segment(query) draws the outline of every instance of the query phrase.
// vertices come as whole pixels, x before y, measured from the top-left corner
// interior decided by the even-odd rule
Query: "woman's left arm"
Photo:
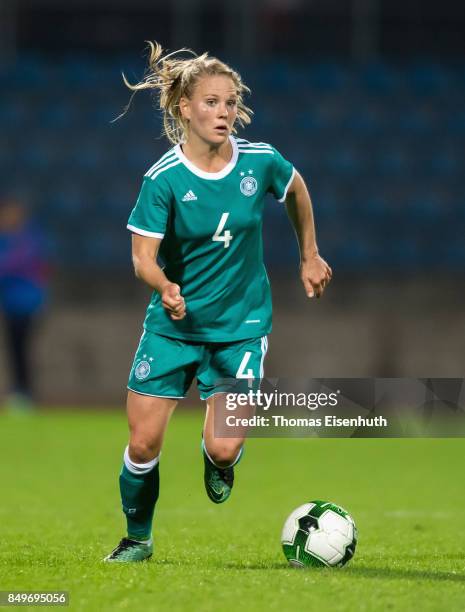
[[[299,246],[301,259],[300,268],[301,279],[308,297],[320,297],[332,277],[332,270],[323,258],[319,256],[316,240],[314,220],[311,199],[304,181],[300,174],[296,171],[294,178],[288,190],[285,202],[288,215],[295,230]]]

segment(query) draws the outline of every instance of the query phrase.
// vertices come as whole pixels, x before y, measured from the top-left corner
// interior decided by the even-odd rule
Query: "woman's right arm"
[[[159,238],[148,237],[133,233],[132,236],[132,260],[136,277],[144,282],[160,294],[163,306],[167,311],[173,320],[180,320],[184,318],[186,310],[184,299],[181,295],[181,289],[176,283],[172,283],[166,276],[163,271],[157,263],[157,258],[158,252],[161,242]]]

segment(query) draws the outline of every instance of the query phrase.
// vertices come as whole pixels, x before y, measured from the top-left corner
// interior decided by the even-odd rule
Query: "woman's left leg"
[[[238,437],[215,437],[215,419],[224,419],[226,393],[217,393],[207,399],[207,407],[203,433],[202,445],[204,460],[204,481],[207,494],[211,501],[215,503],[222,503],[229,498],[234,482],[234,467],[240,460],[243,450],[243,445],[246,431],[244,427],[236,433]]]
[[[240,384],[233,388],[234,392],[257,390],[263,377],[263,363],[267,349],[267,340],[265,336],[231,343],[222,343],[209,347],[207,356],[198,373],[198,380],[201,397],[206,398],[207,406],[203,435],[203,451],[205,467],[204,479],[207,494],[214,503],[221,503],[227,500],[230,495],[234,480],[234,466],[240,460],[248,427],[241,425],[230,426],[229,417],[237,417],[237,423],[247,422],[254,413],[254,405],[236,406],[233,412],[227,405],[227,397],[232,393],[223,391],[224,386],[218,381],[236,379]],[[227,437],[223,436],[228,431]]]
[[[215,437],[215,415],[219,420],[226,412],[225,407],[226,393],[215,393],[206,400],[206,413],[203,432],[203,445],[210,460],[219,467],[229,467],[235,464],[239,459],[245,439],[246,430],[243,427],[239,437]]]

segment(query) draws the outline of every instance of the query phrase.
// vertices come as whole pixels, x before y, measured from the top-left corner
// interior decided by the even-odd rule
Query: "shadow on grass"
[[[213,562],[210,566],[218,569],[252,571],[294,571],[303,573],[310,572],[314,574],[334,576],[336,572],[346,576],[374,579],[387,580],[408,580],[465,583],[465,573],[439,571],[378,567],[365,567],[351,566],[334,570],[327,568],[314,568],[300,569],[292,568],[285,563],[275,562],[250,563],[242,562],[233,562],[219,563]],[[154,562],[161,565],[176,565],[181,566],[185,563],[179,562],[175,563],[168,560],[158,560]]]
[[[353,566],[347,568],[345,571],[352,576],[359,576],[363,578],[386,579],[428,580],[433,581],[444,582],[451,581],[449,582],[465,583],[465,574],[441,571],[421,570],[394,568],[372,567],[361,567]]]
[[[344,575],[349,575],[355,577],[378,579],[396,580],[400,579],[411,580],[427,580],[443,582],[448,581],[452,582],[465,583],[465,574],[439,571],[418,570],[385,568],[381,567],[352,567],[332,569],[330,568],[292,568],[289,566],[277,563],[259,563],[255,564],[233,563],[227,563],[221,566],[228,569],[246,570],[279,570],[309,572],[321,574],[326,574],[334,576],[334,572],[338,572]]]

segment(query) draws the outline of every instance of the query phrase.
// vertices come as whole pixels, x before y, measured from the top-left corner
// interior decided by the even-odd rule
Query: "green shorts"
[[[215,393],[231,391],[226,379],[243,379],[250,387],[253,380],[253,388],[258,386],[263,375],[263,363],[268,345],[267,336],[228,343],[203,343],[187,341],[164,336],[145,330],[140,341],[129,376],[128,389],[140,394],[158,397],[183,398],[196,376],[201,399],[204,400]]]

